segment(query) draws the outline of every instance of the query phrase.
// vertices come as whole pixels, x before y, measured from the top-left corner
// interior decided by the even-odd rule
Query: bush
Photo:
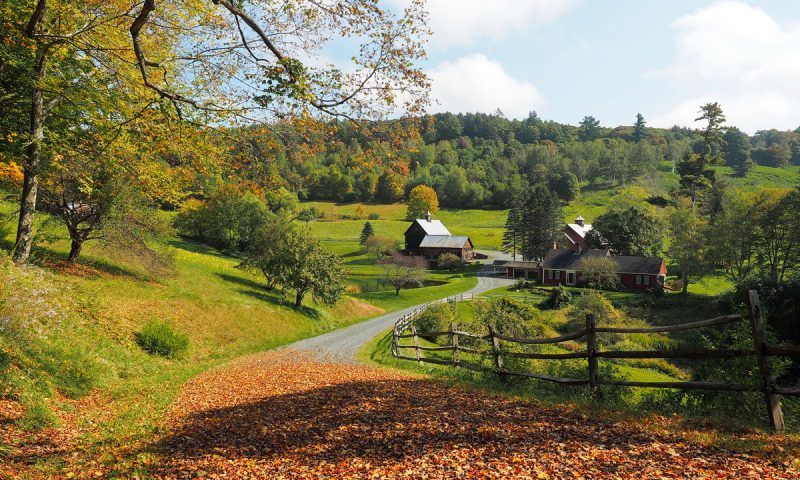
[[[445,339],[445,336],[425,336],[424,332],[448,331],[451,323],[455,320],[455,311],[454,306],[448,303],[431,305],[420,314],[415,321],[415,325],[422,337],[434,342],[439,339]]]
[[[450,253],[443,253],[437,257],[437,267],[451,271],[455,270],[463,265],[461,258],[454,254]]]
[[[569,305],[572,300],[572,294],[564,287],[560,285],[551,290],[548,298],[543,302],[542,307],[544,308],[557,309]]]
[[[173,359],[182,357],[188,349],[189,343],[189,339],[187,335],[177,331],[168,322],[158,321],[152,321],[144,326],[141,332],[136,332],[135,337],[136,341],[142,349],[151,354]]]
[[[367,217],[368,220],[377,220],[380,218],[380,214],[376,213],[372,212],[374,213],[370,213]]]

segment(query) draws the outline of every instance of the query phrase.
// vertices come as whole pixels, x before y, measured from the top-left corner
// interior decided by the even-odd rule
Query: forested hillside
[[[651,175],[659,169],[672,172],[687,152],[699,153],[703,144],[702,131],[688,128],[659,129],[647,127],[641,114],[632,120],[632,125],[613,128],[602,127],[597,119],[587,115],[577,126],[542,120],[534,111],[525,120],[509,120],[498,111],[495,115],[445,113],[386,123],[375,123],[358,127],[351,123],[337,122],[317,126],[312,130],[276,124],[271,131],[256,126],[226,133],[236,167],[230,176],[270,190],[282,187],[298,194],[301,200],[372,201],[391,203],[405,199],[413,187],[420,184],[431,185],[436,191],[442,206],[453,208],[508,208],[512,198],[528,183],[546,183],[564,201],[574,200],[582,190],[620,186],[638,177],[646,176],[658,186],[664,187],[664,179]],[[732,127],[725,132],[725,145],[719,164],[730,166],[732,175],[747,178],[754,165],[782,168],[800,164],[800,131],[760,131],[750,136]],[[303,148],[288,138],[306,140]]]

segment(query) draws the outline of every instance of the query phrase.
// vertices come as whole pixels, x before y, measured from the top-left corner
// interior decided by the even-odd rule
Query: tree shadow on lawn
[[[266,293],[273,293],[266,289],[266,285],[257,281],[247,278],[245,278],[220,272],[215,272],[216,276],[225,281]]]
[[[312,467],[325,463],[348,464],[355,459],[371,462],[373,467],[397,463],[431,455],[435,458],[457,455],[460,450],[469,449],[471,458],[451,457],[450,461],[491,462],[496,459],[510,463],[520,456],[536,462],[564,465],[568,468],[585,461],[609,474],[634,474],[641,466],[637,459],[669,466],[676,459],[662,452],[666,442],[682,457],[713,456],[715,451],[678,443],[681,439],[669,439],[644,433],[633,424],[614,424],[572,413],[556,412],[519,401],[502,399],[423,380],[390,380],[355,381],[268,397],[251,403],[208,409],[191,414],[180,427],[155,446],[165,462],[155,474],[170,476],[189,465],[214,472],[220,463],[278,470],[296,464]],[[596,451],[599,444],[602,450],[611,449],[630,453],[631,462],[603,461],[602,457],[586,460],[586,451]]]
[[[268,292],[262,289],[258,291],[242,289],[236,290],[240,293],[262,301],[270,303],[277,306],[294,310],[316,321],[322,320],[325,316],[323,312],[315,308],[304,305],[298,306],[294,305],[294,302],[288,301],[281,292]]]

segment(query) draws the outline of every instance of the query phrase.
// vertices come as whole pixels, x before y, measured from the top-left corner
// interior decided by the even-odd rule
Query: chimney
[[[432,217],[430,211],[426,211],[428,212],[425,215],[425,219],[427,222],[431,222]]]
[[[584,226],[584,219],[582,216],[579,215],[575,218],[574,223],[582,227]]]

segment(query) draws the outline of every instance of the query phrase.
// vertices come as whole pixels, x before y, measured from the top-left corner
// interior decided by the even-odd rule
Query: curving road
[[[306,339],[288,345],[283,348],[310,351],[313,360],[336,363],[356,363],[356,353],[363,345],[379,334],[391,328],[398,319],[421,305],[421,304],[401,310],[382,315],[344,328]],[[513,280],[502,278],[493,277],[491,267],[486,267],[477,275],[478,282],[475,287],[462,293],[478,294],[501,286],[513,284]],[[485,263],[490,264],[492,260],[505,258],[505,253],[490,251],[478,251],[489,256]]]

